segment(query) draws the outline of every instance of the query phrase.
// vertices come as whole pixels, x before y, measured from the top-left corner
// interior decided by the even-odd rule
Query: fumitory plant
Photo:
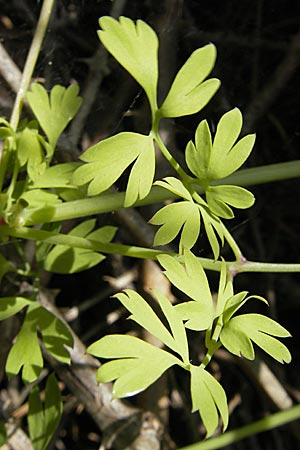
[[[220,80],[209,77],[215,64],[216,48],[212,43],[194,51],[178,72],[164,100],[158,105],[157,90],[159,79],[158,54],[158,37],[151,27],[144,22],[122,17],[118,20],[108,16],[100,18],[99,39],[108,52],[123,66],[144,90],[149,102],[151,114],[151,128],[148,134],[123,131],[103,140],[89,148],[74,162],[56,163],[55,155],[58,139],[79,110],[81,103],[76,84],[66,88],[56,85],[49,94],[42,84],[32,83],[25,97],[35,118],[21,121],[0,119],[0,137],[4,140],[0,171],[0,234],[3,244],[11,239],[21,253],[24,240],[36,241],[35,264],[24,260],[16,266],[2,254],[0,275],[3,280],[10,272],[34,281],[32,291],[26,295],[10,293],[0,299],[0,319],[4,320],[18,314],[21,325],[8,355],[5,368],[8,378],[19,374],[25,384],[34,383],[29,399],[28,429],[35,449],[45,449],[56,428],[62,411],[62,401],[55,375],[49,375],[42,404],[37,384],[44,364],[45,352],[61,364],[70,364],[74,337],[66,323],[40,302],[39,277],[42,270],[58,273],[74,273],[96,266],[109,254],[120,254],[134,257],[156,259],[172,286],[183,293],[186,301],[173,303],[158,289],[153,290],[160,309],[159,315],[138,292],[129,288],[115,296],[130,314],[130,318],[161,342],[161,348],[133,335],[109,334],[89,346],[87,352],[105,361],[97,371],[97,382],[102,383],[113,382],[113,397],[118,398],[132,396],[146,389],[175,364],[189,373],[192,410],[199,412],[209,437],[215,432],[221,417],[224,431],[228,424],[228,410],[225,390],[209,371],[209,364],[215,352],[222,346],[230,353],[254,360],[256,345],[280,363],[291,361],[289,350],[279,339],[290,336],[288,331],[269,317],[254,313],[242,313],[241,309],[246,302],[256,300],[268,303],[264,298],[245,291],[234,292],[234,273],[251,269],[223,221],[234,217],[234,208],[244,209],[253,206],[255,196],[247,189],[231,182],[233,173],[240,169],[252,151],[255,141],[255,134],[240,137],[243,123],[241,110],[234,108],[221,116],[214,133],[203,119],[196,128],[194,137],[185,147],[185,167],[179,163],[164,143],[160,133],[160,119],[176,118],[197,113],[207,105],[219,88]],[[117,228],[112,226],[97,228],[95,219],[89,216],[115,209],[156,202],[156,192],[164,199],[176,199],[156,211],[149,223],[156,227],[153,247],[160,247],[172,243],[178,246],[178,253],[160,250],[113,243]],[[205,336],[206,352],[202,360],[191,360],[187,329]],[[173,169],[174,175],[155,181],[156,147]],[[199,239],[201,229],[207,237],[214,258],[197,258],[192,250]],[[219,271],[219,287],[215,301],[204,270]],[[114,185],[124,173],[129,173],[125,194],[114,193]],[[63,219],[86,218],[65,234],[61,230]],[[221,254],[225,242],[234,254],[234,261],[225,261]]]

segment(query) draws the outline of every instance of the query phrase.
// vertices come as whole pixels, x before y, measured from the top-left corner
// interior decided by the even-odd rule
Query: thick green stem
[[[23,104],[24,98],[28,89],[32,76],[40,51],[44,36],[46,31],[53,7],[55,0],[44,0],[37,26],[34,36],[27,58],[23,72],[19,89],[16,98],[14,106],[11,117],[10,123],[13,130],[16,130],[18,125]]]
[[[181,450],[216,450],[232,444],[250,436],[278,427],[293,421],[300,419],[300,405],[297,405],[287,410],[278,412],[245,426],[227,432],[214,438],[209,439],[205,441],[187,446],[180,449]]]

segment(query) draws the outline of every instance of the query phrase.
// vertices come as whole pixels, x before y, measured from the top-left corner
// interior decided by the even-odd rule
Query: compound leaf
[[[195,137],[195,145],[191,140],[187,145],[185,152],[185,156],[187,165],[190,170],[199,180],[205,184],[207,181],[207,174],[209,167],[210,160],[212,149],[212,142],[210,130],[207,121],[201,121],[196,130]]]
[[[214,377],[203,368],[190,365],[191,377],[191,387],[192,407],[192,411],[199,411],[202,420],[207,432],[207,437],[211,436],[215,431],[218,426],[218,416],[221,416],[223,423],[223,429],[226,430],[228,423],[228,411],[226,395],[222,387]]]
[[[36,177],[34,181],[29,185],[30,189],[56,188],[75,188],[71,183],[73,173],[81,164],[77,162],[69,162],[67,163],[57,164],[46,169],[42,176]]]
[[[244,315],[236,316],[227,322],[221,332],[220,339],[222,343],[230,352],[239,356],[242,355],[249,359],[254,359],[254,350],[251,340],[279,362],[284,362],[289,363],[291,360],[291,356],[286,346],[273,337],[289,337],[290,335],[286,329],[273,320],[265,316],[258,314],[246,314]]]
[[[116,398],[132,396],[144,390],[160,377],[166,370],[175,364],[182,364],[175,356],[136,337],[125,335],[110,335],[103,338],[89,346],[87,350],[92,355],[103,358],[118,358],[116,360],[103,364],[97,372],[97,380],[99,383],[117,380],[114,384],[113,390],[113,394]]]
[[[157,108],[156,94],[158,78],[158,41],[157,36],[150,26],[141,20],[139,20],[135,23],[131,19],[124,17],[120,17],[119,21],[108,16],[99,18],[99,24],[102,29],[98,31],[98,35],[102,43],[105,47],[112,55],[135,79],[144,89],[149,100],[152,112],[153,114]]]
[[[32,83],[30,90],[27,94],[27,100],[34,114],[47,137],[52,148],[55,148],[58,138],[66,127],[76,114],[79,109],[82,100],[78,95],[79,89],[77,85],[72,85],[67,88],[59,85],[54,86],[49,96],[45,88],[40,84],[36,83]]]
[[[204,82],[203,81],[208,75],[214,67],[216,56],[216,49],[213,44],[209,44],[199,49],[195,50],[182,67],[177,74],[167,96],[159,110],[159,114],[163,117],[178,117],[193,114],[200,111],[210,100],[220,86],[220,81],[216,79],[210,79]]]
[[[46,384],[44,406],[41,400],[39,390],[37,386],[34,386],[30,393],[29,398],[28,425],[30,438],[31,438],[34,450],[44,450],[49,442],[59,423],[62,413],[63,408],[62,403],[61,396],[58,384],[54,374],[51,374],[48,378]]]
[[[200,230],[200,213],[198,205],[189,201],[182,201],[184,202],[173,203],[162,208],[151,218],[150,223],[154,225],[161,225],[161,226],[155,235],[154,241],[154,245],[164,245],[170,242],[181,232],[181,236],[179,245],[181,253],[184,246],[185,247],[190,248],[196,243]]]
[[[160,179],[153,184],[158,185],[183,198],[188,201],[193,201],[191,195],[182,182],[178,179],[174,177],[165,177],[162,182]]]
[[[131,205],[138,198],[144,198],[149,192],[153,181],[155,165],[155,153],[153,139],[149,136],[136,133],[124,132],[104,140],[90,148],[80,158],[87,163],[77,169],[73,176],[73,181],[78,185],[82,185],[89,182],[88,191],[88,195],[97,195],[110,188],[115,181],[122,175],[125,170],[133,161],[137,160],[132,168],[127,187],[126,198],[126,206]]]

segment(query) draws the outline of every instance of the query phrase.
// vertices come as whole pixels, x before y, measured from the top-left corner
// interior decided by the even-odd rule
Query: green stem
[[[19,89],[16,98],[10,121],[11,126],[13,130],[16,130],[18,125],[23,104],[24,98],[28,89],[32,76],[39,54],[40,50],[50,17],[55,0],[44,0],[37,26],[30,49],[27,58],[24,68]]]
[[[222,225],[225,239],[232,250],[235,256],[237,263],[242,263],[246,260],[245,259],[237,243],[231,234],[223,223],[222,221]]]
[[[109,254],[119,254],[131,257],[147,259],[155,259],[162,251],[147,248],[110,243],[102,243],[85,238],[69,235],[57,233],[57,234],[47,231],[24,227],[13,228],[6,225],[0,225],[0,236],[7,237],[13,237],[38,241],[42,241],[50,244],[59,245],[65,245],[76,248],[82,248]],[[300,264],[262,263],[249,261],[231,262],[226,262],[227,268],[236,275],[245,272],[276,272],[280,273],[291,272],[300,272]],[[222,261],[215,261],[211,259],[199,257],[198,258],[204,269],[220,272],[222,265]],[[175,253],[169,253],[170,255],[177,256]],[[182,256],[177,259],[181,260]]]
[[[59,221],[110,212],[123,208],[125,196],[125,192],[118,193],[106,194],[90,198],[86,198],[69,202],[63,203],[52,208],[51,213],[47,213],[45,209],[41,208],[28,208],[24,213],[24,220],[27,225],[31,225],[48,222]],[[238,171],[225,179],[219,180],[217,184],[233,184],[242,186],[246,186],[291,178],[300,177],[300,160],[286,163],[281,163],[268,166],[261,166],[254,169],[247,169]],[[158,203],[170,199],[177,199],[176,195],[160,187],[155,186],[151,190],[149,195],[145,198],[137,202],[135,206],[143,206]],[[197,186],[197,192],[203,193],[202,187]]]
[[[212,438],[202,442],[183,447],[179,450],[216,450],[228,446],[245,438],[283,425],[296,420],[300,419],[300,405],[297,405],[287,410],[278,412],[245,426],[225,433],[214,438]]]

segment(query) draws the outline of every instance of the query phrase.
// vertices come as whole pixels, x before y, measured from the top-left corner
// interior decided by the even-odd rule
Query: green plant
[[[255,135],[249,135],[239,139],[242,127],[242,113],[236,108],[222,115],[213,138],[207,122],[202,120],[195,131],[195,139],[187,144],[185,151],[186,169],[177,162],[165,145],[159,131],[160,120],[193,114],[200,111],[211,99],[219,87],[219,79],[207,79],[213,68],[216,56],[216,48],[211,44],[195,51],[179,71],[163,103],[157,105],[158,63],[158,40],[156,34],[146,23],[122,17],[118,21],[110,17],[101,17],[99,37],[103,45],[143,88],[149,101],[152,120],[151,129],[147,135],[130,132],[123,132],[108,138],[88,149],[77,162],[53,164],[58,138],[78,111],[81,103],[77,86],[55,86],[49,95],[41,84],[32,83],[26,97],[36,120],[27,122],[1,119],[0,136],[4,141],[0,173],[1,236],[4,243],[11,238],[36,240],[36,266],[34,270],[26,259],[18,268],[1,255],[1,277],[12,271],[23,277],[34,278],[35,287],[31,296],[9,295],[0,299],[0,319],[4,320],[24,310],[24,320],[6,361],[7,376],[21,374],[25,383],[36,382],[44,365],[41,348],[62,364],[70,364],[70,356],[66,347],[73,347],[73,338],[66,324],[39,303],[39,272],[44,269],[59,273],[74,273],[98,265],[107,254],[117,253],[140,258],[153,258],[159,262],[171,284],[188,297],[188,301],[174,305],[159,291],[154,291],[164,322],[137,292],[128,290],[116,296],[138,324],[160,340],[166,349],[159,348],[134,336],[126,335],[108,335],[89,346],[88,353],[104,359],[112,359],[99,368],[96,379],[101,383],[114,381],[114,397],[125,397],[143,391],[174,364],[190,373],[190,387],[193,411],[199,411],[209,437],[216,431],[220,414],[224,430],[229,422],[226,395],[220,383],[208,372],[207,367],[216,350],[222,345],[233,354],[254,359],[254,343],[279,362],[290,362],[290,352],[276,337],[289,337],[288,331],[271,319],[259,314],[235,314],[248,300],[256,299],[268,303],[264,298],[243,292],[234,293],[233,274],[248,270],[274,271],[300,271],[299,264],[277,266],[247,261],[222,220],[234,218],[233,208],[248,208],[254,204],[254,195],[238,184],[238,171],[233,185],[230,180],[247,159],[255,143]],[[159,227],[154,237],[154,247],[179,241],[177,254],[156,250],[112,243],[116,227],[95,228],[96,221],[89,218],[73,228],[68,234],[60,233],[61,220],[88,216],[92,214],[145,203],[155,203],[156,191],[165,199],[174,197],[178,200],[161,208],[149,222]],[[47,384],[44,410],[35,386],[30,397],[29,431],[35,449],[45,448],[58,422],[62,410],[56,380],[52,375]],[[190,360],[186,328],[205,334],[206,355],[200,363]],[[155,168],[155,144],[177,174],[154,182]],[[205,232],[212,250],[213,258],[197,258],[191,250],[199,238],[201,225]],[[218,296],[215,306],[204,268],[220,272]],[[119,195],[110,191],[113,185],[130,166],[130,172],[125,193]],[[221,250],[226,241],[236,259],[226,262],[221,256]],[[37,435],[42,428],[43,436]]]

